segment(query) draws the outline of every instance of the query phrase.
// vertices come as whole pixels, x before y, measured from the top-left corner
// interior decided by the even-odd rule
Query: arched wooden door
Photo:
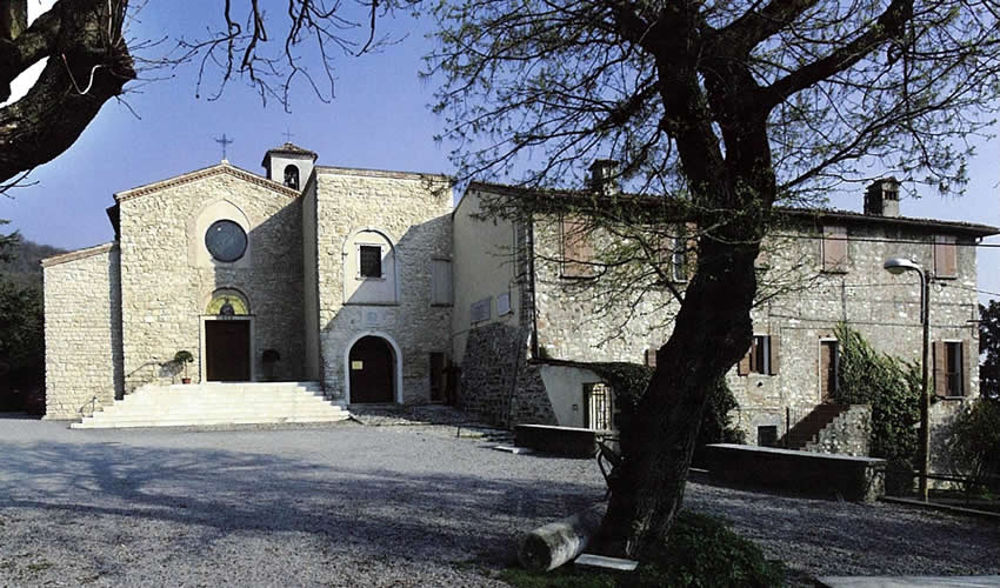
[[[394,361],[392,348],[386,340],[375,336],[365,336],[358,340],[351,349],[349,354],[350,384],[350,403],[386,403],[394,401]]]

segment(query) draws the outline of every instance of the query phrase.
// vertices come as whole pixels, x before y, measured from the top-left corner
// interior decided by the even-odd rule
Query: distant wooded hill
[[[65,252],[65,250],[51,246],[36,243],[26,239],[22,238],[7,250],[10,257],[9,261],[0,261],[0,279],[12,282],[22,287],[33,286],[41,288],[42,282],[42,270],[40,262],[44,258]]]

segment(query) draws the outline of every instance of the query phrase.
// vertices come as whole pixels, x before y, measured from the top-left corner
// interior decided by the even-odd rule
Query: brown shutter
[[[974,362],[969,351],[969,339],[963,339],[961,344],[963,373],[961,380],[961,384],[962,388],[961,392],[962,396],[968,397],[971,392],[971,376],[978,360],[978,357],[975,358],[976,362]]]
[[[770,359],[769,363],[770,367],[769,375],[775,375],[779,373],[780,343],[780,337],[777,335],[770,335]]]
[[[824,229],[824,237],[822,241],[823,267],[823,271],[834,272],[843,272],[847,270],[848,262],[848,237],[846,227],[836,226],[826,226]]]
[[[933,393],[936,395],[943,396],[947,395],[947,359],[944,342],[940,341],[933,341],[932,346],[933,384],[934,388]]]
[[[593,268],[590,264],[594,257],[594,249],[586,224],[582,219],[566,216],[562,218],[563,271],[563,277],[593,277]]]
[[[957,277],[957,252],[956,237],[950,236],[936,235],[934,243],[934,269],[935,277]]]
[[[751,347],[744,356],[739,362],[737,368],[737,374],[741,376],[748,375],[750,371],[751,361],[751,355],[754,349],[751,344]]]
[[[645,350],[645,365],[649,367],[655,368],[657,363],[656,358],[657,348],[651,347]]]

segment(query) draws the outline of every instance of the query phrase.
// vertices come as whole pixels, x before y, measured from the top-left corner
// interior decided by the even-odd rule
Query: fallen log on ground
[[[535,529],[526,535],[521,542],[518,552],[519,561],[524,568],[536,571],[549,571],[573,560],[583,552],[599,528],[607,507],[606,502],[601,502],[589,508],[562,519]]]

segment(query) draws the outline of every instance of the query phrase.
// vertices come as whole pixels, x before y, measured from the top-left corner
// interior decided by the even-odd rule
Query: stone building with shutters
[[[855,433],[867,427],[868,411],[830,406],[831,391],[837,385],[838,345],[833,329],[842,321],[863,334],[878,350],[913,362],[921,359],[920,280],[914,271],[895,276],[883,269],[884,260],[897,256],[917,261],[930,276],[931,372],[937,397],[931,420],[941,423],[978,392],[978,302],[976,286],[976,243],[998,230],[984,225],[902,217],[899,213],[898,183],[893,178],[870,185],[862,212],[785,208],[778,210],[779,224],[768,236],[758,259],[761,298],[753,310],[754,336],[752,348],[727,377],[740,405],[733,418],[752,444],[804,446],[803,434],[828,451],[866,453],[867,437]],[[599,231],[578,231],[585,222],[572,212],[535,214],[528,220],[480,220],[485,203],[504,198],[538,197],[507,186],[472,182],[453,214],[455,294],[453,359],[462,366],[463,402],[499,423],[540,422],[576,426],[613,422],[614,410],[600,377],[585,363],[620,361],[655,364],[655,351],[669,337],[671,318],[678,308],[665,287],[638,300],[612,299],[601,288],[600,251],[609,244]],[[684,245],[683,222],[663,259],[672,286],[681,292],[688,277],[691,248]],[[563,191],[550,197],[572,199],[575,194]]]
[[[698,229],[680,220],[661,244],[660,286],[639,299],[614,298],[602,287],[618,283],[595,269],[608,238],[572,213],[549,212],[523,220],[484,217],[485,204],[498,198],[575,199],[582,192],[540,192],[473,181],[455,206],[451,178],[439,175],[316,166],[317,154],[287,143],[266,153],[261,176],[223,163],[116,194],[108,214],[116,233],[114,242],[45,259],[47,418],[78,419],[144,387],[176,383],[300,381],[315,382],[327,397],[340,404],[456,402],[498,424],[543,423],[596,428],[614,427],[614,393],[586,363],[600,362],[654,363],[656,350],[668,337],[676,304],[669,291],[682,292],[692,264],[691,240]],[[934,417],[940,420],[978,392],[977,349],[976,242],[997,229],[973,224],[900,217],[897,184],[892,179],[871,185],[862,213],[785,208],[758,261],[762,296],[754,311],[754,343],[727,378],[741,405],[734,420],[752,442],[772,445],[821,413],[836,382],[838,347],[833,327],[843,320],[861,332],[881,351],[915,361],[920,353],[919,286],[916,274],[891,275],[881,267],[888,257],[914,258],[931,276],[930,301],[933,376],[938,396]],[[195,361],[179,365],[171,361],[178,351],[190,351]],[[866,416],[849,412],[834,419],[863,421]],[[594,166],[595,179],[608,175],[604,166]],[[592,188],[613,195],[605,182]]]

